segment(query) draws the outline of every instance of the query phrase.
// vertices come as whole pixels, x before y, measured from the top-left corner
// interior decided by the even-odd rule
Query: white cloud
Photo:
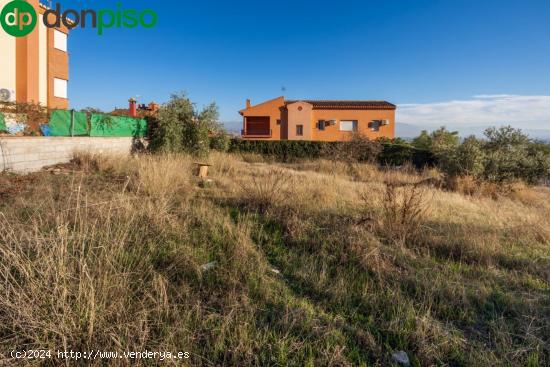
[[[428,128],[436,126],[468,127],[485,125],[511,125],[515,127],[526,129],[540,129],[545,130],[550,129],[550,96],[526,96],[502,94],[498,95],[477,95],[468,100],[458,100],[434,103],[416,104],[406,104],[398,105],[396,122],[416,125]]]

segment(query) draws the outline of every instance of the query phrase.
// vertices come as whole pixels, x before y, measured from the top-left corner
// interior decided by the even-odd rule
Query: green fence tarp
[[[89,132],[86,113],[61,110],[56,110],[52,112],[49,123],[49,128],[50,136],[88,136]],[[74,124],[71,130],[71,114],[74,113]]]
[[[8,131],[7,130],[7,128],[5,122],[4,116],[0,111],[0,132]]]
[[[113,116],[102,114],[92,114],[90,121],[90,136],[95,137],[145,137],[147,130],[147,123],[144,119],[140,119],[123,116]]]
[[[125,116],[112,116],[104,114],[91,114],[89,125],[86,113],[61,110],[56,110],[52,112],[49,123],[49,130],[50,136],[80,136],[103,137],[145,137],[147,130],[147,122],[143,119],[138,119]],[[71,119],[73,118],[73,124],[71,129]]]

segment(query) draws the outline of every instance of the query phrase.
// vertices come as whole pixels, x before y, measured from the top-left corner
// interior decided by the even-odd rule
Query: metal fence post
[[[71,137],[74,137],[74,115],[75,111],[73,108],[71,111],[71,122],[70,129]]]

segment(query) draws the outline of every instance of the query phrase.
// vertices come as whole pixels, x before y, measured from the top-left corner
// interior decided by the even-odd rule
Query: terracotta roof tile
[[[395,105],[386,101],[358,100],[285,100],[285,105],[301,101],[312,104],[314,109],[387,109],[396,109]]]

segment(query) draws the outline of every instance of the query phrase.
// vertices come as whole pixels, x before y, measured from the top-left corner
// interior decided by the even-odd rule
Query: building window
[[[67,88],[68,90],[68,81],[62,79],[54,78],[54,96],[58,98],[62,98],[67,99],[68,97]]]
[[[303,136],[303,125],[296,125],[296,136]]]
[[[67,52],[67,34],[64,33],[57,30],[54,30],[54,48],[64,52]]]
[[[319,120],[317,126],[320,131],[324,131],[325,129],[325,121],[323,120]]]
[[[348,131],[353,132],[357,131],[358,123],[358,121],[356,120],[341,120],[340,123],[340,131]]]
[[[390,124],[390,121],[388,120],[374,120],[370,122],[368,126],[373,131],[379,131],[381,126],[386,126]]]

